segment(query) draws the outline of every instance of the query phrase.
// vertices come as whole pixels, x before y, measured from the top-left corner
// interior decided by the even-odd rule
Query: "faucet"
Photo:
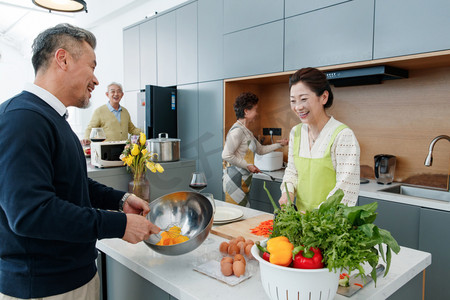
[[[424,163],[424,165],[428,167],[432,165],[432,154],[434,146],[438,140],[443,139],[445,139],[449,141],[450,143],[450,137],[446,135],[439,135],[432,140],[429,146],[429,151]],[[447,191],[449,191],[450,193],[450,185],[448,182],[447,184]]]
[[[450,143],[450,137],[446,135],[441,135],[436,137],[435,137],[431,142],[429,146],[429,152],[425,160],[424,165],[428,167],[432,165],[432,152],[435,144],[438,140],[443,139],[447,139]]]

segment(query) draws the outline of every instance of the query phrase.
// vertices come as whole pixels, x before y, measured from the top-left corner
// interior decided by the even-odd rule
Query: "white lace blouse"
[[[360,180],[360,148],[355,135],[350,128],[344,128],[337,136],[331,148],[331,156],[333,165],[336,172],[336,185],[330,192],[327,198],[333,194],[338,188],[342,189],[344,193],[344,197],[341,202],[352,206],[356,205],[359,192]],[[336,128],[343,124],[331,117],[320,133],[312,148],[309,147],[308,132],[308,126],[304,124],[301,130],[301,140],[299,156],[309,158],[322,158],[325,154],[329,142]],[[288,192],[296,193],[297,183],[297,171],[294,164],[293,151],[295,129],[293,127],[290,133],[288,161],[280,191],[285,192],[285,181],[287,184]]]

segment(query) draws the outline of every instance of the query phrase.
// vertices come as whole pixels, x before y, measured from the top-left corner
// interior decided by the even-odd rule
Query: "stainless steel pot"
[[[163,162],[178,161],[180,158],[180,139],[173,138],[169,138],[167,133],[159,133],[157,138],[147,140],[147,149],[149,152],[158,154],[158,162]],[[165,135],[165,137],[161,136]]]

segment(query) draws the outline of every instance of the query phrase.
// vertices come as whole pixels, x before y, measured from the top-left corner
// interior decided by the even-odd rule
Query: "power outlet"
[[[277,136],[281,136],[282,132],[281,128],[263,128],[263,135],[270,135],[270,130],[272,130],[272,135]]]

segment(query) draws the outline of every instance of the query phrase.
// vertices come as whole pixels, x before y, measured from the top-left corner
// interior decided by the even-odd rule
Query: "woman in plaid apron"
[[[288,144],[288,139],[281,140],[274,144],[262,146],[247,127],[257,118],[258,99],[255,94],[247,92],[240,95],[236,98],[234,105],[237,120],[230,129],[227,136],[222,154],[222,158],[225,162],[223,181],[223,189],[225,193],[226,202],[249,207],[250,205],[248,198],[253,174],[261,172],[254,164],[254,157],[255,153],[262,155],[271,152]]]

